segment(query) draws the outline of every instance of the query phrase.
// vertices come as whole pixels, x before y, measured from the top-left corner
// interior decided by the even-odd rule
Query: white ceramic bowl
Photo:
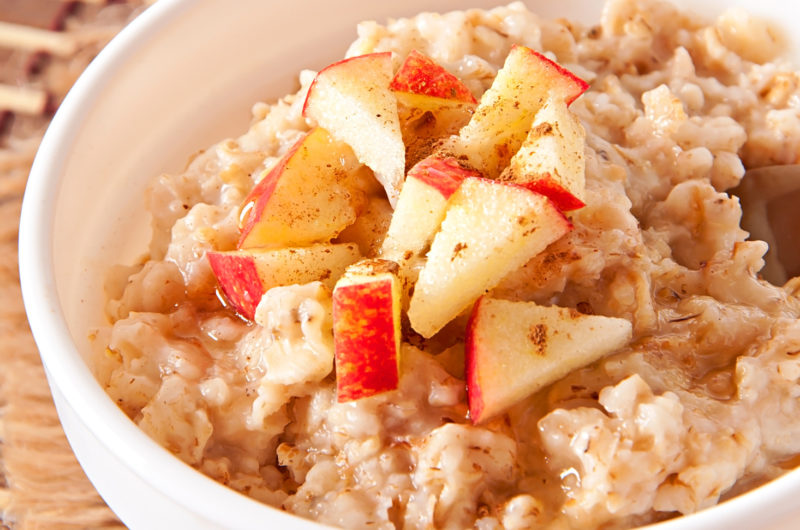
[[[406,0],[402,3],[355,0],[285,2],[256,0],[161,0],[125,29],[88,68],[57,113],[36,157],[25,196],[20,235],[20,265],[25,303],[64,429],[82,466],[110,507],[132,528],[310,528],[319,526],[260,504],[219,485],[181,462],[148,438],[113,404],[93,377],[85,361],[90,350],[88,330],[103,324],[103,279],[110,264],[131,263],[146,247],[150,224],[143,207],[143,188],[154,174],[181,169],[188,154],[247,128],[251,103],[285,94],[295,86],[296,73],[303,67],[319,68],[342,56],[359,20],[473,6],[486,7],[499,3],[486,0]],[[734,501],[660,526],[669,528],[774,527],[799,514],[795,499],[800,490],[800,471],[795,471]],[[704,1],[690,7],[710,14],[729,4],[740,4],[758,13],[799,25],[800,6],[778,0]],[[601,0],[531,0],[529,4],[545,16],[566,16],[590,22],[598,18]]]

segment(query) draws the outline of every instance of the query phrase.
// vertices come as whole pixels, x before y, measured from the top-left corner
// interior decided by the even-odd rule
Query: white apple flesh
[[[310,86],[303,110],[303,115],[314,120],[336,138],[350,145],[360,161],[373,170],[377,179],[383,186],[392,206],[396,203],[402,185],[405,172],[405,147],[403,143],[398,114],[397,101],[389,87],[392,77],[392,66],[391,53],[385,52],[352,57],[333,64],[320,71]]]
[[[445,159],[432,156],[417,163],[409,172],[391,221],[381,252],[382,257],[401,263],[419,255],[423,250],[428,248],[444,217],[449,197],[454,193],[464,179],[470,176],[481,176],[475,171],[462,168],[455,159]]]
[[[630,321],[620,318],[581,314],[573,309],[553,306],[546,307],[530,302],[516,302],[482,297],[474,306],[467,329],[465,352],[465,368],[471,422],[477,424],[502,412],[548,385],[562,378],[572,371],[587,365],[625,346],[631,340],[632,326]]]
[[[431,337],[483,294],[496,285],[510,272],[521,266],[571,229],[572,225],[548,198],[519,186],[482,178],[468,177],[451,196],[445,217],[434,239],[425,265],[420,272],[409,306],[408,315],[412,328],[424,337]]]
[[[453,137],[443,145],[443,149],[457,156],[468,156],[471,165],[483,173],[487,178],[497,178],[526,138],[536,114],[549,98],[559,98],[569,105],[588,88],[588,84],[558,64],[525,46],[514,45],[503,66],[497,74],[490,88],[484,93],[474,114],[468,124],[462,128],[457,137]]]
[[[569,109],[565,101],[560,98],[551,98],[537,114],[526,139],[520,149],[512,158],[509,165],[499,179],[520,184],[549,197],[563,211],[575,210],[584,206],[585,192],[585,131],[579,120]]]

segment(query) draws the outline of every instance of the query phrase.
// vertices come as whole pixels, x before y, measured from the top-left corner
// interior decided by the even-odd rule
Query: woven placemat
[[[46,93],[49,103],[42,112],[24,111],[11,112],[0,103],[0,529],[63,528],[123,528],[122,524],[99,496],[81,469],[70,448],[58,420],[36,346],[31,335],[24,310],[19,283],[17,240],[22,197],[32,161],[49,119],[49,113],[58,103],[81,72],[104,44],[143,8],[144,0],[104,4],[100,2],[66,2],[59,0],[3,0],[0,4],[0,22],[55,30],[78,43],[72,51],[60,55],[46,54],[20,46],[7,45],[0,50],[0,83],[35,94]]]

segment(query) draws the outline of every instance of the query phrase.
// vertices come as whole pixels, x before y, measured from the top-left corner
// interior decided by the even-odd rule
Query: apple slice
[[[399,357],[401,336],[400,323],[400,289],[397,277],[397,265],[389,260],[374,259],[361,261],[350,266],[336,284],[333,294],[333,328],[338,402],[351,401],[396,389],[399,381]]]
[[[301,246],[317,242],[328,242],[356,220],[357,208],[364,198],[351,178],[360,165],[353,152],[347,144],[333,139],[325,129],[315,128],[296,142],[273,168],[269,170],[244,201],[240,220],[241,234],[238,247],[244,249],[256,247]]]
[[[632,326],[630,321],[620,318],[582,314],[572,309],[553,306],[546,307],[530,302],[517,302],[495,299],[484,296],[474,306],[467,329],[465,350],[465,369],[470,417],[475,424],[496,415],[574,370],[587,365],[625,346],[632,337]]]
[[[585,131],[579,120],[569,109],[565,101],[560,98],[551,98],[537,114],[527,138],[519,150],[512,158],[509,165],[501,175],[499,180],[506,180],[522,185],[549,197],[563,211],[574,210],[585,206],[585,161],[584,157]]]
[[[474,167],[490,178],[496,178],[523,143],[527,135],[536,114],[549,98],[558,98],[569,104],[588,88],[588,84],[561,66],[529,48],[519,45],[514,45],[489,89],[484,93],[476,110],[470,121],[445,148],[457,156],[466,155]]]
[[[448,200],[465,178],[472,176],[477,177],[481,175],[476,171],[462,168],[455,159],[430,156],[417,163],[409,172],[395,210],[381,250],[382,257],[395,261],[401,264],[416,256],[420,256],[429,246],[445,215]]]
[[[240,315],[249,320],[253,320],[256,308],[264,293],[276,286],[303,284],[319,280],[332,289],[336,281],[344,272],[347,266],[357,261],[361,257],[357,245],[351,244],[319,244],[308,247],[296,248],[235,250],[222,252],[212,251],[207,253],[208,260],[222,292],[231,305]]]
[[[467,87],[455,76],[420,52],[412,49],[390,83],[390,88],[396,96],[403,139],[406,149],[406,167],[411,167],[433,152],[434,144],[432,140],[456,134],[463,126],[467,124],[475,109],[477,102]]]
[[[406,58],[391,81],[390,89],[396,92],[400,92],[425,95],[446,100],[455,100],[473,104],[478,103],[467,87],[454,75],[425,55],[413,49]]]
[[[468,123],[475,110],[476,104],[453,100],[448,100],[424,95],[396,92],[403,141],[406,147],[406,167],[411,167],[424,158],[434,153],[438,147],[438,140],[457,134],[460,129]]]
[[[349,144],[359,160],[373,170],[377,179],[383,186],[392,206],[396,203],[405,173],[405,151],[399,121],[396,99],[389,87],[392,76],[391,52],[383,52],[349,58],[330,65],[319,72],[310,86],[303,110],[303,115],[316,121],[336,138]]]
[[[511,271],[521,266],[571,229],[572,225],[551,201],[544,196],[520,186],[482,178],[467,177],[453,194],[439,231],[434,238],[426,263],[421,271],[410,302],[408,314],[412,328],[426,338],[431,337],[479,297],[498,283]]]

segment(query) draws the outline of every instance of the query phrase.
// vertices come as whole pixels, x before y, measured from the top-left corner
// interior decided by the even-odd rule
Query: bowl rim
[[[252,499],[215,481],[183,462],[146,435],[112,401],[95,378],[74,343],[64,318],[56,287],[54,267],[53,230],[60,187],[63,183],[61,169],[75,141],[71,133],[88,118],[92,101],[108,85],[110,80],[149,38],[168,28],[172,20],[198,5],[194,0],[162,0],[149,7],[120,31],[87,67],[65,98],[44,135],[30,172],[23,200],[18,241],[20,283],[29,324],[45,368],[49,384],[56,387],[92,434],[133,472],[154,489],[211,521],[218,522],[220,513],[237,520],[225,523],[240,526],[270,518],[285,528],[326,528],[323,524],[305,519]],[[799,510],[792,507],[793,493],[800,491],[800,467],[734,498],[698,512],[648,526],[662,530],[674,530],[690,528],[715,528],[721,525],[735,525],[767,509],[784,517]],[[198,498],[214,499],[214,503],[197,503]]]

